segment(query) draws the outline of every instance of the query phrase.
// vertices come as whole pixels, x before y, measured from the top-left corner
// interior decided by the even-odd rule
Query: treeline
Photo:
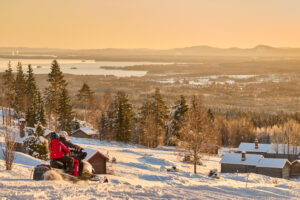
[[[16,75],[14,74],[11,65],[8,63],[8,69],[3,73],[1,81],[1,101],[3,117],[3,124],[11,127],[13,118],[25,118],[27,127],[35,127],[36,125],[40,125],[46,127],[48,124],[48,128],[58,131],[65,131],[69,132],[71,131],[73,116],[71,100],[67,90],[67,84],[56,60],[54,60],[51,66],[51,71],[48,75],[48,80],[49,85],[43,92],[39,89],[35,79],[31,65],[28,65],[27,73],[24,73],[22,64],[18,62]]]
[[[277,113],[261,113],[234,109],[220,110],[204,106],[200,96],[195,95],[186,97],[182,95],[173,100],[173,105],[169,105],[160,89],[150,92],[140,107],[131,103],[130,97],[124,92],[120,91],[113,94],[108,90],[98,99],[88,84],[84,83],[75,96],[71,97],[68,91],[66,81],[58,63],[54,60],[51,66],[51,71],[48,75],[48,85],[42,92],[38,87],[30,64],[26,74],[20,62],[17,67],[17,71],[14,75],[10,64],[1,77],[1,102],[3,113],[3,121],[6,125],[11,126],[12,118],[26,118],[27,126],[34,127],[41,125],[55,131],[65,131],[70,134],[72,130],[79,128],[79,119],[86,122],[99,130],[99,140],[111,140],[136,143],[150,147],[156,147],[162,145],[183,145],[185,141],[200,141],[201,134],[205,135],[206,143],[212,146],[238,146],[240,142],[253,142],[257,136],[261,142],[269,143],[275,140],[274,131],[269,131],[275,126],[282,130],[288,124],[300,124],[300,113],[289,114],[281,112]],[[285,142],[284,136],[280,141]],[[199,139],[192,140],[192,136]],[[279,135],[285,135],[282,131]]]

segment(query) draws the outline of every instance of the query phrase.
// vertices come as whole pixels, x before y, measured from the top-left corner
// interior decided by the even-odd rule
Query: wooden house
[[[224,173],[246,173],[251,172],[255,173],[256,171],[256,166],[258,163],[263,157],[262,155],[248,154],[247,155],[244,151],[243,153],[228,153],[223,156],[220,162],[221,164],[221,172]]]
[[[287,159],[271,158],[264,158],[260,160],[256,166],[256,173],[268,176],[280,178],[289,178],[290,176],[290,170],[291,164]]]
[[[97,138],[98,134],[95,130],[89,127],[82,127],[80,128],[72,133],[72,135],[71,133],[72,137],[87,138]]]
[[[85,150],[87,153],[87,157],[85,159],[92,165],[94,169],[96,174],[106,174],[107,172],[107,163],[109,160],[110,159],[99,151],[93,150],[94,149],[89,149],[85,148]]]
[[[294,160],[296,161],[292,162],[291,166],[290,175],[291,178],[300,178],[300,160]]]
[[[287,159],[292,162],[293,161],[299,158],[300,154],[300,147],[284,144],[265,144],[259,143],[257,139],[254,143],[247,143],[241,142],[237,150],[237,153],[245,152],[248,154],[258,154],[262,155],[266,158],[276,158]]]

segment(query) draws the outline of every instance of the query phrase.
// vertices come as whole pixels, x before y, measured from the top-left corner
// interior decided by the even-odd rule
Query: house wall
[[[224,173],[242,173],[253,172],[253,174],[256,170],[256,167],[254,166],[243,165],[231,164],[221,164],[221,172]]]
[[[255,168],[258,169],[255,171],[259,174],[260,174],[272,177],[282,178],[283,174],[283,169],[281,168],[272,168],[260,167]]]
[[[292,178],[300,178],[300,163],[298,162],[296,162],[291,165],[290,176]]]
[[[283,168],[282,173],[282,178],[286,178],[287,180],[290,176],[290,164],[288,163],[287,162]]]
[[[298,155],[294,155],[290,154],[291,155],[285,154],[265,154],[264,157],[267,158],[280,158],[287,159],[291,162],[292,162],[297,159]]]
[[[98,155],[94,155],[96,156],[91,157],[88,161],[93,167],[95,171],[96,174],[106,174],[106,160],[100,156]]]

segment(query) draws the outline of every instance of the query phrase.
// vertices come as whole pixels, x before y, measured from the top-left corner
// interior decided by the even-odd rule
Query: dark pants
[[[62,162],[63,162],[66,168],[66,172],[68,173],[72,173],[73,169],[73,163],[74,165],[73,160],[71,157],[65,156],[64,157],[56,159],[55,160]]]

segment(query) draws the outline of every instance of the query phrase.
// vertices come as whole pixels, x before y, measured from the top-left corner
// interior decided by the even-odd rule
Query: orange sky
[[[229,47],[233,46],[250,47],[260,44],[265,44],[275,46],[281,46],[300,47],[300,0],[0,0],[0,46],[52,47],[77,49],[82,48],[151,48],[162,49],[200,45],[209,45],[219,47]]]

